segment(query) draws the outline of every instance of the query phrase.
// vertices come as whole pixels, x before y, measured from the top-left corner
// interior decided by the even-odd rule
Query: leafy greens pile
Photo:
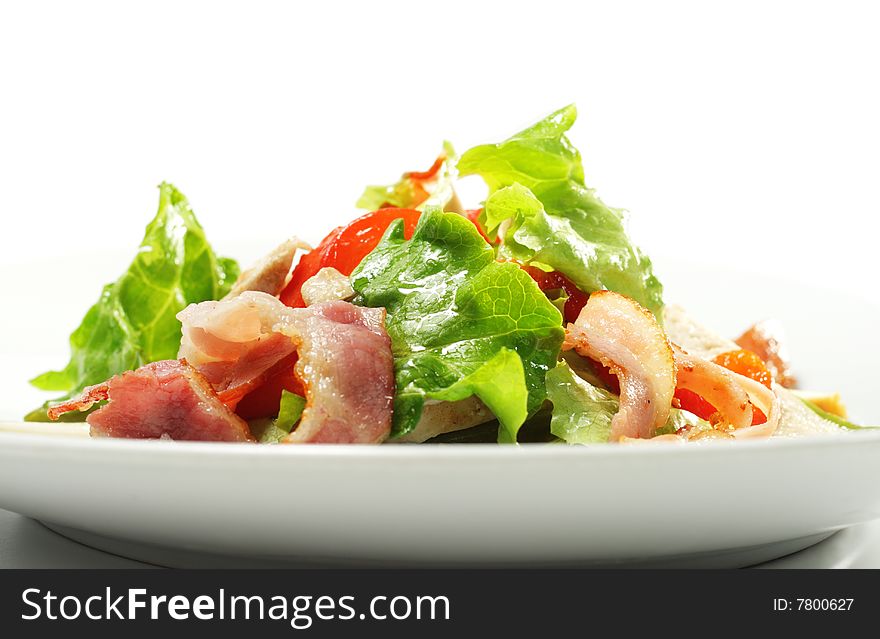
[[[357,206],[373,209],[388,205],[423,210],[411,239],[406,239],[402,220],[397,220],[350,276],[356,304],[385,308],[395,364],[396,385],[392,437],[400,437],[417,427],[425,402],[478,398],[499,418],[498,442],[516,442],[520,427],[550,400],[553,405],[551,433],[570,443],[607,442],[618,398],[577,376],[559,357],[564,332],[560,312],[520,264],[562,272],[586,293],[606,288],[628,295],[660,317],[663,307],[661,286],[652,273],[651,262],[626,238],[621,211],[606,207],[585,184],[580,154],[564,135],[577,118],[574,106],[567,106],[503,142],[470,148],[458,161],[448,142],[432,173],[406,173],[396,185],[368,187]],[[240,271],[234,261],[215,255],[184,196],[170,184],[161,184],[158,214],[148,226],[136,257],[121,278],[107,285],[70,338],[71,358],[64,370],[46,372],[31,381],[36,387],[65,393],[64,399],[120,373],[157,360],[176,358],[182,329],[175,315],[189,304],[223,297]],[[488,244],[470,219],[441,209],[454,198],[453,182],[457,173],[481,175],[491,190],[478,221],[484,233],[497,244]],[[304,398],[285,392],[278,418],[253,425],[262,441],[278,441],[293,429],[303,410]],[[31,412],[28,419],[45,420],[45,407]],[[432,193],[426,192],[423,181],[430,180]]]
[[[61,371],[48,371],[30,381],[41,390],[64,392],[63,399],[77,395],[87,386],[102,382],[117,374],[154,361],[176,358],[181,339],[181,324],[174,316],[188,304],[221,297],[227,293],[240,271],[235,260],[216,256],[184,195],[171,184],[163,183],[159,186],[160,194],[158,212],[147,228],[136,257],[120,278],[104,287],[98,301],[88,310],[81,323],[70,337],[71,358]],[[47,420],[45,406],[30,413],[25,419],[36,421]],[[82,420],[81,413],[71,415]]]
[[[625,232],[622,213],[605,205],[585,184],[580,154],[564,135],[577,118],[576,108],[571,104],[501,143],[478,146],[463,154],[457,166],[460,175],[476,174],[483,177],[491,191],[480,221],[492,237],[502,234],[500,257],[533,264],[562,272],[585,292],[608,289],[630,297],[659,317],[663,306],[661,285],[653,274],[650,260],[631,244]]]
[[[460,215],[429,208],[423,213],[410,241],[404,239],[402,222],[392,225],[377,248],[363,260],[350,279],[359,296],[354,303],[387,308],[386,324],[395,358],[397,392],[394,406],[393,437],[411,431],[419,421],[425,400],[456,401],[476,394],[500,420],[499,441],[513,442],[527,415],[535,413],[545,398],[544,375],[555,365],[563,336],[561,315],[524,271],[514,264],[497,262],[493,251],[470,221]]]

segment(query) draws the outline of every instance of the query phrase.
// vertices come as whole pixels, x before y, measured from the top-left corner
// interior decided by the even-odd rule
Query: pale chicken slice
[[[298,250],[311,251],[311,246],[296,237],[292,237],[274,249],[250,268],[242,272],[224,299],[231,299],[246,291],[255,291],[267,293],[276,297],[282,291],[287,282],[295,256]]]

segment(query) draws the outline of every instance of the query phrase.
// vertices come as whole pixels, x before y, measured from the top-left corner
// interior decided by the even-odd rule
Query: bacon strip
[[[323,442],[376,443],[384,440],[390,432],[394,380],[393,359],[389,338],[384,327],[385,310],[358,307],[343,301],[324,302],[305,308],[289,308],[272,296],[257,292],[246,292],[233,299],[192,305],[179,314],[184,333],[180,355],[193,362],[227,399],[240,399],[239,388],[250,389],[266,373],[292,353],[297,352],[296,371],[304,386],[307,403],[299,427],[288,437],[288,442]]]
[[[690,355],[674,344],[673,349],[677,371],[677,389],[686,389],[695,393],[714,406],[719,413],[725,424],[735,429],[745,428],[752,425],[753,410],[749,395],[736,378],[742,377],[717,364],[701,358]]]
[[[781,416],[781,403],[777,392],[750,378],[730,371],[710,361],[688,354],[673,343],[673,349],[678,370],[678,388],[687,388],[701,395],[719,410],[719,421],[713,430],[698,431],[694,434],[672,434],[655,437],[650,442],[684,442],[710,438],[740,439],[770,437],[777,430]],[[766,417],[766,422],[751,426],[753,407],[759,408]],[[631,438],[623,438],[621,442],[630,443],[645,441]]]
[[[138,369],[115,376],[103,384],[86,389],[81,398],[53,407],[50,416],[54,420],[65,411],[86,408],[99,399],[108,399],[109,403],[86,417],[92,436],[149,439],[167,438],[183,440],[241,442],[254,441],[247,423],[226,407],[206,379],[184,361],[166,360],[149,364]]]
[[[296,370],[306,389],[306,405],[299,426],[284,440],[289,443],[381,443],[390,434],[394,388],[394,366],[390,340],[384,328],[385,309],[360,308],[341,300],[312,305],[306,309],[291,309],[281,317],[275,329],[295,340],[299,357]]]
[[[47,414],[50,420],[55,421],[62,415],[68,412],[77,411],[83,411],[89,409],[94,404],[108,399],[108,383],[105,382],[100,384],[91,386],[85,388],[80,396],[51,406],[47,410]]]
[[[776,391],[768,388],[762,384],[745,376],[734,374],[739,385],[745,389],[751,402],[765,414],[766,418],[765,423],[737,429],[731,432],[732,436],[738,439],[761,437],[768,437],[774,434],[778,427],[781,416],[781,401]]]
[[[234,298],[221,301],[210,301],[188,306],[177,315],[182,324],[182,339],[178,357],[185,359],[202,373],[222,396],[241,398],[265,372],[295,351],[295,344],[288,338],[272,330],[272,326],[287,307],[271,295],[253,291],[247,291]]]
[[[651,438],[657,428],[664,425],[668,418],[676,384],[676,372],[672,349],[661,328],[652,314],[631,299],[610,291],[592,293],[576,322],[567,326],[563,350],[574,349],[579,355],[599,361],[618,377],[621,389],[619,410],[612,420],[610,441],[618,441],[624,437]]]

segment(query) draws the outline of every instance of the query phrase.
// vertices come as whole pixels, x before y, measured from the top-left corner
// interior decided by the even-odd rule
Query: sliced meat
[[[787,388],[792,388],[797,385],[797,381],[792,371],[791,363],[785,343],[784,331],[780,322],[776,320],[764,320],[751,327],[735,340],[737,345],[746,350],[754,352],[763,360],[773,377],[774,381]]]
[[[766,421],[760,424],[752,425],[737,429],[730,432],[733,437],[739,439],[762,437],[768,437],[774,434],[778,428],[781,416],[781,405],[779,396],[775,389],[771,389],[753,379],[734,373],[737,382],[747,393],[752,404],[762,411],[766,417]]]
[[[108,399],[108,403],[87,417],[92,436],[149,439],[168,438],[179,440],[241,442],[254,441],[246,423],[222,403],[206,378],[184,361],[167,360],[149,364],[138,369],[115,376],[103,384],[87,389],[81,398],[53,407],[50,411],[50,418],[55,419],[62,413],[71,410],[87,408],[96,401]]]
[[[50,420],[54,421],[67,412],[88,410],[94,404],[108,399],[108,382],[92,386],[86,387],[80,396],[51,406],[47,410],[47,414]]]
[[[183,338],[180,353],[208,378],[224,399],[237,401],[242,395],[241,388],[248,392],[266,375],[293,353],[297,354],[296,372],[303,384],[307,405],[299,426],[287,440],[291,442],[323,442],[376,443],[384,440],[390,432],[394,377],[390,340],[384,327],[385,309],[362,308],[343,301],[325,302],[305,308],[290,308],[268,294],[249,291],[229,300],[192,305],[177,315],[183,324]]]
[[[277,247],[250,268],[242,272],[224,299],[231,299],[246,291],[255,291],[264,292],[277,297],[286,285],[291,268],[297,250],[309,251],[312,247],[297,238],[293,237]]]
[[[307,404],[298,427],[285,439],[289,443],[381,443],[390,433],[394,391],[394,365],[390,339],[384,328],[385,309],[358,307],[341,300],[314,305],[304,309],[287,309],[273,329],[290,337],[297,345],[298,359],[297,372],[305,387]]]
[[[618,441],[624,437],[650,438],[667,421],[676,385],[676,372],[672,349],[655,317],[635,301],[614,292],[602,291],[592,294],[575,322],[567,327],[563,350],[574,349],[579,355],[598,361],[618,377],[620,384],[620,409],[612,420],[610,441]]]
[[[287,337],[272,330],[273,326],[287,309],[278,299],[266,293],[246,291],[235,298],[189,305],[176,316],[182,323],[183,334],[178,356],[186,360],[200,371],[221,395],[240,397],[243,393],[235,391],[241,387],[249,388],[254,386],[268,370],[294,352],[295,344]]]
[[[685,389],[693,392],[715,407],[719,420],[725,425],[735,429],[747,427],[752,424],[753,408],[747,392],[738,382],[737,378],[742,377],[717,364],[695,356],[691,356],[678,346],[673,346],[677,373],[677,389]]]

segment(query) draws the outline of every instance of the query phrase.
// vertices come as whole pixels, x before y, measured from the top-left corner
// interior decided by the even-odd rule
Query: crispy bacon
[[[222,403],[206,378],[184,361],[164,360],[115,376],[103,384],[86,389],[80,398],[51,408],[50,416],[53,420],[66,411],[87,408],[96,401],[108,398],[109,403],[87,416],[92,436],[149,439],[167,438],[183,440],[242,442],[254,441],[247,424]]]
[[[673,349],[677,371],[677,389],[685,389],[693,392],[715,407],[721,420],[727,425],[735,429],[744,428],[752,424],[753,408],[747,392],[738,382],[736,378],[742,377],[713,362],[690,355],[674,344]]]
[[[611,441],[626,442],[651,438],[656,429],[666,424],[675,390],[690,391],[712,405],[717,411],[712,420],[712,431],[700,430],[691,434],[654,437],[652,441],[683,441],[711,437],[740,438],[769,436],[777,429],[780,416],[779,398],[774,390],[753,379],[736,373],[706,359],[689,354],[681,348],[669,342],[653,316],[635,302],[616,293],[601,291],[592,295],[575,323],[567,326],[563,350],[573,349],[580,355],[596,361],[609,368],[620,382],[620,409],[612,420]],[[755,406],[766,415],[766,422],[752,426]]]
[[[47,414],[50,420],[55,421],[63,414],[74,411],[83,411],[91,408],[93,404],[108,399],[108,383],[106,382],[100,384],[91,386],[85,388],[80,396],[51,406],[47,410]]]
[[[298,356],[297,372],[305,387],[307,402],[299,425],[285,440],[289,443],[381,443],[390,433],[394,387],[394,366],[390,340],[384,328],[385,310],[358,307],[343,301],[332,301],[311,306],[306,309],[288,309],[274,328],[291,338],[297,345]]]
[[[774,434],[779,424],[781,413],[780,399],[776,391],[755,380],[731,371],[713,362],[688,354],[673,343],[673,350],[678,371],[678,387],[693,390],[716,406],[718,412],[712,428],[707,430],[701,429],[681,433],[658,436],[649,441],[657,443],[699,441],[710,439],[739,439],[768,437]],[[760,409],[766,417],[766,421],[751,426],[754,407]],[[645,441],[626,437],[621,439],[622,444]]]
[[[287,337],[273,331],[272,327],[286,307],[277,299],[265,293],[246,291],[234,298],[220,301],[210,301],[188,306],[176,316],[182,323],[182,340],[178,355],[199,370],[222,396],[240,398],[243,394],[240,387],[248,390],[271,368],[294,352],[295,344]]]
[[[617,441],[624,437],[650,438],[656,429],[664,425],[668,419],[676,383],[676,373],[672,350],[662,330],[653,315],[629,298],[610,291],[601,291],[592,294],[575,322],[567,326],[563,350],[574,349],[578,354],[598,361],[618,377],[621,389],[619,410],[612,420],[611,441]]]
[[[243,386],[247,389],[293,353],[297,353],[296,373],[303,383],[307,404],[299,426],[287,440],[291,442],[327,442],[372,443],[383,441],[390,432],[394,377],[390,340],[384,328],[384,310],[358,307],[343,301],[324,302],[305,308],[290,308],[272,296],[257,292],[246,292],[233,299],[192,305],[180,313],[184,334],[180,354],[193,362],[220,391],[223,398],[237,401],[242,394],[236,390]]]
[[[739,439],[771,436],[777,430],[781,416],[781,404],[780,399],[776,391],[752,379],[733,373],[738,383],[747,393],[752,404],[762,411],[766,417],[765,423],[748,426],[731,431],[733,437]]]

